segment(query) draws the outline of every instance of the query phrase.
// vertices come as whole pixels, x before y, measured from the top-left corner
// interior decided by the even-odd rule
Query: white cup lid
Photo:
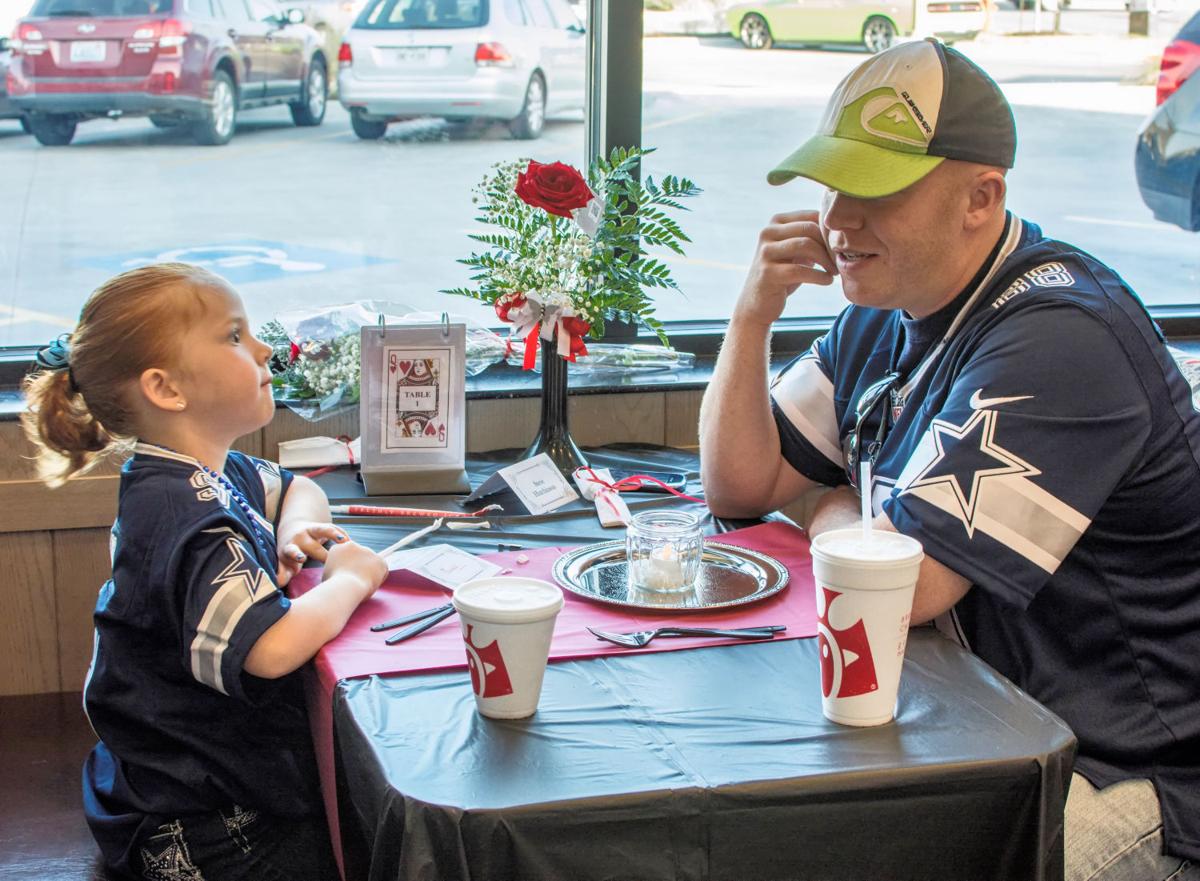
[[[873,529],[869,541],[864,541],[863,531],[858,527],[830,531],[817,536],[811,543],[810,552],[813,557],[832,563],[850,564],[860,567],[878,567],[889,568],[898,564],[920,560],[924,556],[921,544],[910,536],[890,531]]]
[[[556,615],[564,603],[562,590],[558,586],[539,579],[515,576],[507,577],[497,576],[468,581],[456,588],[453,595],[453,604],[461,614],[482,621],[494,623],[521,623],[541,620]]]

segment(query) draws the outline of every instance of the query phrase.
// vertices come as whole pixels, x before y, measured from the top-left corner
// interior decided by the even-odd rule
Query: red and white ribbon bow
[[[546,304],[537,293],[507,295],[497,302],[497,313],[504,320],[512,323],[511,337],[525,340],[522,368],[530,371],[535,365],[538,338],[556,342],[557,354],[573,363],[578,355],[587,355],[587,350],[582,338],[590,329],[590,324],[577,316],[573,306],[561,304]]]

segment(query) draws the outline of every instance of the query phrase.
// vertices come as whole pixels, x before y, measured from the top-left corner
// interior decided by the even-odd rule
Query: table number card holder
[[[388,326],[381,314],[379,324],[361,328],[360,419],[362,454],[361,472],[366,495],[389,495],[419,493],[459,493],[471,490],[465,468],[465,386],[466,324],[451,324],[445,312],[440,323]]]

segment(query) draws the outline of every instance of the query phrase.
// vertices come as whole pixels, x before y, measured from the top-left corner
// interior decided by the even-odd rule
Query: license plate
[[[399,48],[394,50],[394,58],[397,62],[407,64],[427,63],[430,56],[428,48],[422,47],[420,48]]]
[[[104,61],[106,56],[106,41],[76,41],[71,43],[70,58],[71,62],[97,62]]]

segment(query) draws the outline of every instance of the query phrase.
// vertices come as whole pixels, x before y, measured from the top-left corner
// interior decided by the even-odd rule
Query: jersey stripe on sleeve
[[[228,554],[228,564],[212,578],[213,595],[209,600],[197,627],[197,633],[190,646],[190,653],[192,674],[197,680],[224,694],[228,694],[223,678],[222,659],[233,635],[246,612],[258,601],[274,594],[277,589],[269,573],[255,560],[253,553],[238,533],[226,526],[203,532],[225,533],[224,546]]]

